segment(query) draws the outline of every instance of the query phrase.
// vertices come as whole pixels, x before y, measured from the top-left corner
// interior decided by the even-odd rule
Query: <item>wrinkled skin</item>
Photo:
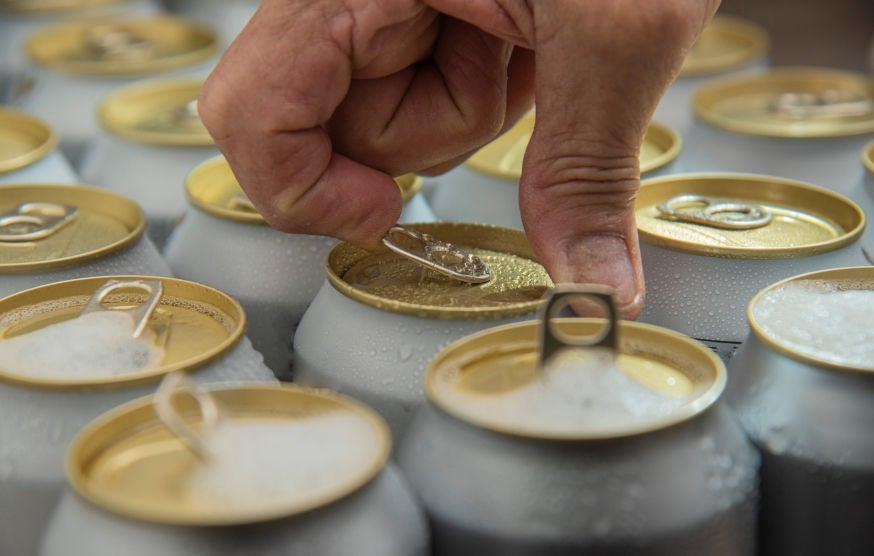
[[[408,172],[435,174],[450,169],[515,122],[537,101],[536,127],[524,160],[519,199],[525,230],[538,257],[556,282],[589,282],[614,287],[623,317],[635,318],[642,308],[645,290],[632,204],[639,186],[639,151],[646,129],[660,97],[679,70],[686,53],[718,7],[718,0],[265,0],[204,85],[199,102],[201,118],[230,163],[241,184],[270,225],[287,232],[330,235],[366,247],[374,247],[401,212],[403,201],[391,177]]]

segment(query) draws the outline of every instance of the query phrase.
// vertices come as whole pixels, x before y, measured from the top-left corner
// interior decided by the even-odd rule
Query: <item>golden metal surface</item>
[[[863,163],[867,169],[869,174],[874,175],[874,140],[866,145],[863,149],[862,154],[862,159]]]
[[[855,242],[860,238],[865,226],[865,216],[857,205],[848,199],[829,190],[800,182],[769,176],[745,174],[691,174],[658,178],[644,181],[637,198],[636,217],[641,241],[666,248],[707,256],[750,259],[778,259],[806,257],[835,250]],[[737,230],[719,229],[699,224],[667,220],[659,216],[658,205],[676,196],[686,194],[700,195],[728,199],[761,206],[773,216],[769,225],[757,228]]]
[[[816,68],[784,68],[756,74],[716,79],[701,87],[694,96],[693,105],[696,114],[706,122],[720,129],[743,134],[788,138],[815,138],[852,136],[874,132],[874,78],[862,74],[839,70]],[[781,109],[787,98],[810,96],[823,102],[833,97],[836,102],[812,107],[808,116],[804,116],[803,104],[792,110]],[[855,107],[852,111],[846,107]]]
[[[355,474],[342,481],[335,480],[329,489],[313,496],[262,502],[257,508],[202,503],[185,490],[185,479],[200,462],[182,442],[160,423],[152,406],[152,397],[136,400],[104,414],[84,428],[71,444],[66,461],[67,477],[74,489],[87,500],[111,512],[142,520],[190,526],[244,524],[288,517],[328,505],[354,492],[372,480],[387,462],[391,447],[391,438],[386,424],[373,410],[351,399],[324,391],[309,390],[290,385],[256,386],[245,385],[209,389],[222,413],[222,419],[256,422],[305,422],[309,419],[328,414],[344,413],[365,423],[373,430],[376,440],[372,451],[356,463]],[[196,429],[199,419],[196,403],[189,399],[178,399],[177,409]]]
[[[90,261],[103,258],[134,245],[143,234],[145,223],[143,212],[133,201],[104,189],[82,185],[68,186],[60,185],[29,184],[0,186],[0,213],[4,213],[23,203],[38,201],[74,206],[79,209],[74,219],[44,239],[27,242],[0,242],[0,274],[16,274],[40,272],[84,264]]]
[[[769,40],[767,32],[763,27],[745,19],[718,14],[704,30],[687,55],[681,70],[682,77],[723,73],[739,68],[764,58],[769,47]]]
[[[401,191],[403,203],[406,203],[422,189],[422,178],[414,174],[405,174],[394,178]]]
[[[381,310],[429,318],[470,320],[506,318],[535,312],[542,295],[553,285],[546,272],[535,259],[524,233],[520,230],[485,225],[452,223],[409,224],[413,229],[430,234],[476,255],[488,264],[492,271],[492,279],[484,284],[466,284],[430,271],[384,247],[377,251],[368,251],[346,243],[337,244],[328,255],[327,264],[328,279],[335,288],[346,296]]]
[[[36,378],[19,375],[9,369],[0,369],[0,380],[33,388],[66,389],[104,387],[127,387],[139,384],[156,382],[166,373],[176,370],[192,371],[221,357],[237,344],[244,334],[246,321],[243,309],[237,301],[220,291],[202,284],[171,278],[147,277],[160,281],[163,286],[163,295],[148,325],[162,341],[164,356],[159,367],[115,376],[83,380],[73,379]],[[17,336],[77,317],[95,292],[109,280],[136,280],[146,278],[139,276],[112,276],[72,280],[42,286],[0,299],[0,339]],[[127,308],[142,304],[147,297],[140,289],[132,289],[110,293],[103,302],[106,307]]]
[[[0,174],[20,169],[35,163],[50,154],[57,147],[57,139],[56,135],[50,126],[41,120],[26,113],[11,109],[0,107]]]
[[[465,409],[469,402],[462,402],[458,396],[499,396],[510,393],[534,380],[538,375],[538,351],[537,342],[539,322],[533,321],[499,326],[468,336],[449,345],[433,359],[426,372],[425,381],[427,398],[433,403],[453,416],[482,428],[502,433],[536,438],[574,440],[613,438],[642,434],[665,428],[689,419],[709,408],[720,396],[726,381],[725,366],[710,349],[686,336],[664,328],[628,321],[618,321],[619,341],[618,365],[636,380],[657,391],[678,396],[689,396],[689,400],[667,415],[649,420],[645,424],[601,432],[582,427],[578,430],[557,431],[541,429],[529,422],[525,415],[511,416],[472,414]],[[605,326],[606,320],[591,318],[558,318],[551,321],[559,332],[568,336],[594,336]]]

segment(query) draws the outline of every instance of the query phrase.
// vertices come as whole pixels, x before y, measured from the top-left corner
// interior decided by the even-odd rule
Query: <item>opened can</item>
[[[0,439],[0,514],[0,551],[4,554],[34,554],[50,513],[64,485],[63,456],[67,444],[82,426],[99,414],[119,404],[154,391],[156,381],[173,370],[186,371],[200,382],[275,381],[274,377],[244,336],[245,318],[242,307],[228,295],[203,285],[169,278],[128,276],[87,278],[45,285],[0,299]]]
[[[870,554],[874,549],[869,517],[874,511],[874,437],[870,434],[874,404],[874,326],[874,266],[827,270],[799,275],[767,286],[750,301],[747,312],[752,331],[729,365],[727,399],[762,456],[760,520],[758,530],[762,554],[801,556],[819,554]]]
[[[399,450],[398,461],[429,515],[435,555],[490,554],[753,554],[758,455],[726,408],[719,402],[726,380],[724,364],[704,346],[681,334],[651,325],[615,320],[615,308],[608,319],[560,319],[551,317],[560,300],[592,290],[558,286],[541,321],[502,325],[461,339],[444,348],[430,364],[425,378],[428,403],[418,412]]]
[[[119,274],[171,275],[171,270],[148,238],[144,237],[145,219],[142,211],[133,201],[106,190],[84,185],[25,184],[0,186],[0,298],[40,285],[82,277]]]
[[[751,298],[762,288],[783,278],[811,270],[866,264],[860,242],[866,221],[861,209],[850,200],[830,190],[801,182],[776,177],[744,174],[689,174],[653,179],[643,183],[637,199],[636,214],[643,265],[647,281],[647,300],[639,320],[673,329],[703,341],[727,358],[748,333],[744,309]]]
[[[361,400],[373,407],[387,420],[396,441],[402,437],[415,409],[424,402],[422,379],[427,362],[448,342],[490,326],[532,318],[541,297],[553,285],[544,268],[537,262],[522,231],[485,225],[451,223],[412,224],[409,228],[474,254],[491,266],[492,278],[484,284],[470,284],[437,274],[385,247],[377,251],[368,251],[346,243],[339,244],[330,251],[326,265],[328,279],[309,306],[295,334],[293,348],[293,379],[301,384],[331,388]]]
[[[0,184],[36,182],[47,183],[75,183],[79,181],[68,162],[57,148],[57,136],[48,124],[26,113],[0,107]]]

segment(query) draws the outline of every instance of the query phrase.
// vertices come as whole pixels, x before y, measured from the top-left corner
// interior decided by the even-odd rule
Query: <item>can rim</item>
[[[65,455],[65,475],[76,494],[102,508],[126,517],[151,522],[190,526],[218,526],[241,525],[292,517],[329,506],[355,493],[374,480],[388,463],[392,443],[391,434],[383,418],[374,410],[361,402],[350,397],[323,389],[313,389],[287,383],[271,384],[241,382],[240,383],[204,386],[206,390],[217,398],[220,403],[224,399],[253,398],[259,394],[274,393],[285,396],[304,396],[329,402],[352,412],[366,420],[375,430],[379,447],[377,454],[355,479],[318,499],[292,504],[277,504],[257,512],[251,511],[236,515],[230,513],[205,519],[180,508],[170,516],[165,511],[157,512],[145,510],[134,503],[127,503],[124,497],[114,496],[111,489],[95,490],[88,487],[84,468],[93,457],[85,457],[88,453],[98,450],[111,441],[110,435],[114,432],[120,435],[123,431],[112,431],[112,425],[122,428],[117,424],[125,417],[139,420],[141,427],[153,415],[151,394],[125,403],[103,413],[83,427],[71,441]]]
[[[43,120],[21,110],[3,106],[0,110],[0,120],[4,121],[4,127],[14,122],[19,128],[27,126],[29,134],[41,140],[40,144],[32,150],[9,159],[0,160],[0,174],[16,171],[31,165],[45,158],[56,149],[58,142],[58,136],[54,129]]]
[[[732,34],[747,39],[750,43],[750,47],[738,49],[715,58],[687,58],[687,63],[683,65],[680,74],[681,78],[709,75],[729,71],[750,64],[766,55],[769,48],[770,40],[766,29],[760,25],[744,18],[722,14],[718,14],[710,21],[713,31]],[[703,33],[707,32],[706,27]]]
[[[640,164],[640,174],[642,175],[664,167],[675,160],[679,155],[682,149],[682,138],[676,130],[669,126],[660,122],[655,121],[651,121],[645,135],[645,140],[650,139],[664,151],[660,155]]]
[[[203,201],[192,191],[198,183],[202,173],[226,167],[232,172],[226,159],[223,155],[219,154],[198,164],[187,173],[184,182],[185,194],[189,205],[205,213],[224,220],[264,226],[268,225],[261,214],[257,212],[236,210],[215,205]]]
[[[725,172],[676,174],[648,179],[641,183],[641,194],[648,188],[656,188],[664,184],[688,182],[711,182],[716,183],[728,181],[751,183],[764,183],[797,190],[803,190],[840,204],[851,211],[855,225],[843,234],[828,240],[803,246],[766,248],[709,246],[694,244],[690,245],[687,241],[657,234],[638,227],[638,232],[641,240],[648,244],[677,251],[699,255],[732,258],[767,260],[805,257],[834,251],[852,244],[860,239],[866,227],[866,216],[860,207],[852,200],[836,192],[820,186],[787,178],[760,174]],[[635,212],[641,209],[639,204]]]
[[[408,202],[422,189],[423,181],[421,177],[412,173],[408,173],[395,177],[394,180],[400,189],[402,196],[402,201],[404,204]]]
[[[165,375],[173,371],[195,372],[219,359],[233,349],[243,338],[247,324],[245,311],[239,301],[225,292],[201,283],[170,277],[139,275],[108,275],[67,280],[38,286],[0,299],[0,307],[11,303],[16,307],[30,305],[45,300],[45,295],[56,290],[65,292],[65,298],[79,294],[69,292],[72,287],[92,292],[108,280],[154,279],[171,288],[165,295],[173,295],[178,290],[198,291],[208,295],[210,304],[217,303],[223,306],[216,308],[233,320],[234,325],[223,340],[208,350],[196,356],[175,363],[141,371],[126,373],[120,375],[82,380],[50,378],[32,378],[0,369],[0,382],[30,389],[51,390],[67,390],[120,389],[155,383]]]
[[[425,391],[427,400],[436,407],[456,419],[487,431],[521,438],[554,441],[602,441],[635,437],[679,425],[706,411],[718,401],[727,383],[727,375],[724,363],[712,350],[687,335],[662,327],[645,323],[623,320],[615,322],[622,336],[626,336],[630,330],[633,334],[644,335],[670,341],[677,345],[682,345],[691,351],[713,371],[713,382],[693,400],[667,415],[642,425],[621,427],[608,431],[565,432],[525,431],[518,427],[499,425],[476,416],[465,415],[463,411],[453,407],[442,398],[435,385],[443,362],[465,345],[510,331],[541,326],[536,320],[501,325],[471,334],[447,344],[429,363],[425,373]],[[552,320],[560,326],[565,326],[577,324],[602,326],[607,322],[604,318],[559,318]]]
[[[746,315],[752,334],[770,350],[790,359],[808,365],[812,365],[832,371],[853,374],[874,376],[874,367],[861,367],[850,364],[841,364],[811,355],[796,351],[783,345],[766,333],[755,319],[753,313],[753,307],[767,294],[791,282],[803,280],[822,280],[846,278],[863,279],[874,281],[874,266],[857,266],[826,269],[813,271],[789,277],[773,283],[756,293],[747,304]]]
[[[861,158],[864,165],[867,169],[870,174],[874,175],[874,139],[862,149]]]

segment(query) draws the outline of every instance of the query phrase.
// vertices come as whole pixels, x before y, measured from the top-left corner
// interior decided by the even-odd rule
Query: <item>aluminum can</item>
[[[108,555],[113,554],[185,556],[210,555],[269,555],[284,554],[329,556],[351,554],[395,556],[428,555],[428,525],[409,488],[389,460],[390,438],[386,425],[373,411],[351,400],[323,392],[310,391],[291,386],[241,386],[208,389],[207,393],[225,417],[212,436],[217,440],[222,427],[247,427],[255,435],[275,437],[275,443],[253,442],[250,454],[220,452],[212,457],[217,461],[203,465],[164,425],[149,398],[124,405],[94,420],[73,442],[68,453],[67,473],[71,489],[64,495],[47,531],[41,555]],[[211,466],[229,478],[224,484],[213,478],[215,493],[197,486]],[[248,466],[222,467],[221,459],[259,460]],[[193,422],[197,404],[180,405],[179,411]],[[275,486],[266,496],[256,496],[258,487],[266,482]],[[241,503],[216,505],[212,500],[223,495]],[[288,458],[304,444],[308,451],[307,457]],[[269,463],[276,459],[292,460],[283,469]],[[255,485],[247,493],[230,482]],[[343,461],[328,460],[333,453],[348,454]],[[160,479],[168,475],[178,478],[173,483]],[[313,465],[323,458],[325,467]]]
[[[425,377],[428,403],[420,409],[399,449],[398,462],[428,513],[435,555],[497,554],[531,555],[610,554],[753,554],[758,455],[720,399],[726,380],[724,364],[706,347],[674,331],[612,318],[608,319],[553,318],[492,328],[451,343],[433,359]],[[684,394],[670,410],[622,423],[604,421],[597,427],[581,416],[570,419],[551,411],[553,400],[533,392],[527,402],[512,406],[494,405],[534,384],[553,380],[538,362],[548,346],[569,349],[558,336],[569,335],[578,349],[578,337],[612,338],[612,355],[631,381],[657,392]]]
[[[769,37],[765,29],[749,20],[718,13],[704,30],[687,55],[678,77],[669,87],[661,99],[654,116],[656,120],[663,122],[677,131],[681,136],[686,137],[694,123],[692,100],[695,91],[716,77],[749,72],[763,71],[768,68]],[[679,165],[683,167],[690,151],[684,150],[679,157]]]
[[[830,190],[797,181],[763,175],[715,173],[672,176],[645,181],[639,192],[636,209],[641,254],[647,285],[647,299],[639,320],[673,329],[703,341],[727,359],[748,333],[744,309],[751,298],[763,287],[786,277],[813,270],[866,264],[860,241],[866,222],[861,209],[849,199]],[[753,218],[758,210],[762,219]]]
[[[523,228],[518,202],[518,188],[525,151],[534,129],[535,114],[530,112],[508,131],[475,153],[468,161],[439,178],[439,183],[431,197],[431,207],[440,220],[484,223],[519,229]],[[673,162],[681,151],[681,139],[675,131],[659,123],[650,123],[640,154],[641,172],[646,178],[674,172]]]
[[[165,5],[170,12],[185,16],[215,28],[223,44],[229,45],[243,29],[260,4],[260,0],[164,0]]]
[[[141,274],[171,276],[170,268],[144,233],[145,219],[141,209],[128,199],[103,189],[82,185],[27,184],[0,186],[0,214],[3,221],[0,227],[0,298],[40,285],[82,277],[117,274]]]
[[[23,373],[6,365],[0,371],[0,470],[0,515],[0,554],[34,554],[44,527],[64,485],[63,464],[65,447],[80,428],[101,413],[124,402],[153,392],[157,381],[171,370],[187,371],[197,381],[207,383],[241,380],[272,382],[275,378],[244,336],[245,318],[242,307],[226,294],[200,284],[168,278],[127,276],[123,277],[95,277],[50,284],[0,299],[0,342],[79,316],[97,290],[113,278],[123,283],[108,293],[98,307],[111,311],[127,308],[141,308],[154,298],[142,292],[138,283],[147,278],[161,283],[163,291],[153,312],[141,319],[163,346],[164,354],[157,367],[114,376],[47,376]]]
[[[848,196],[860,206],[868,219],[874,217],[874,140],[865,146],[862,151],[862,167],[857,186],[849,192]],[[874,227],[867,227],[863,237],[862,242],[869,255],[869,259],[874,265]]]
[[[16,104],[51,123],[58,132],[61,148],[77,169],[86,146],[97,136],[99,128],[96,112],[99,103],[115,89],[139,79],[177,73],[205,75],[215,61],[218,44],[214,31],[179,17],[161,16],[146,18],[115,18],[95,21],[63,23],[42,29],[30,35],[25,43],[29,63],[27,72],[33,86],[17,100]]]
[[[692,172],[735,171],[767,174],[814,183],[846,195],[849,189],[857,184],[855,177],[859,152],[874,134],[874,78],[863,74],[820,68],[786,68],[713,80],[701,88],[694,94],[693,107],[700,122],[688,132],[685,169]]]
[[[57,148],[57,136],[48,124],[26,113],[6,108],[0,108],[0,184],[33,182],[52,183],[76,183],[80,181],[63,155]]]
[[[79,171],[85,181],[114,191],[132,199],[140,205],[146,214],[148,235],[160,250],[187,208],[184,185],[188,173],[200,163],[219,154],[211,137],[201,123],[196,108],[196,102],[203,80],[174,78],[143,81],[117,90],[101,101],[97,114],[102,130],[86,150]]]
[[[359,399],[373,407],[387,420],[396,442],[402,437],[415,409],[424,402],[422,380],[426,364],[448,342],[490,326],[532,318],[541,296],[553,285],[545,270],[536,260],[522,231],[485,225],[450,223],[429,223],[409,226],[474,253],[490,265],[494,274],[490,282],[480,285],[465,284],[433,273],[385,248],[379,251],[367,251],[345,243],[338,244],[328,255],[326,266],[327,279],[306,311],[294,336],[293,349],[293,379],[304,385],[330,388]]]
[[[290,379],[291,338],[305,310],[324,282],[324,259],[337,240],[322,236],[283,233],[269,227],[245,196],[225,159],[220,156],[202,163],[192,170],[185,181],[185,189],[190,207],[171,237],[165,250],[165,257],[176,276],[209,284],[233,295],[243,304],[249,317],[248,336],[280,379]]]
[[[870,527],[870,516],[874,510],[874,438],[871,434],[871,414],[874,407],[874,366],[869,359],[862,364],[840,359],[848,353],[815,353],[807,346],[801,349],[773,334],[756,314],[756,306],[768,295],[789,284],[806,280],[820,282],[842,291],[874,290],[874,266],[827,270],[796,276],[769,286],[752,299],[748,307],[751,331],[729,366],[729,382],[726,399],[762,455],[760,517],[758,531],[761,554],[803,556],[817,554],[869,554],[874,552],[874,539]],[[846,332],[872,344],[871,320]],[[801,308],[812,325],[818,317],[810,308]]]

